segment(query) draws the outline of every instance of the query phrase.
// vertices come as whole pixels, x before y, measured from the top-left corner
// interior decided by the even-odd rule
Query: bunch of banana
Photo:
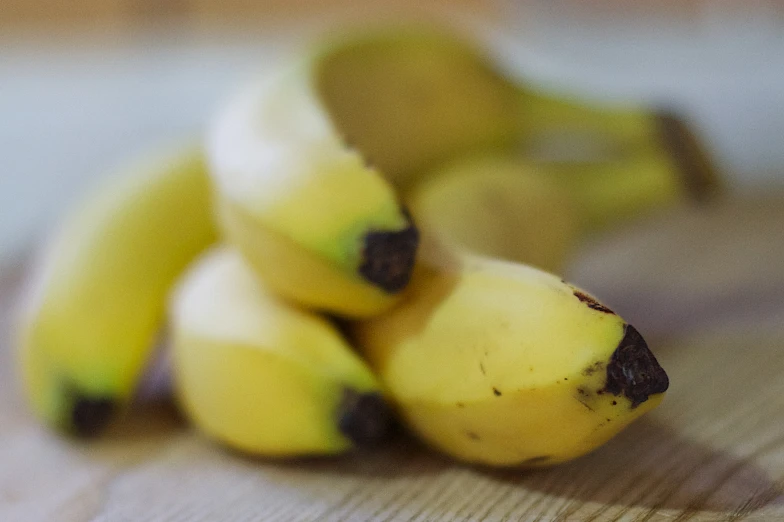
[[[566,124],[601,130],[618,142],[638,143],[649,130],[647,119],[598,114],[588,125],[584,110],[546,100],[525,109],[518,86],[471,46],[440,31],[412,30],[375,32],[333,42],[242,90],[222,108],[206,139],[206,169],[199,151],[137,169],[90,200],[67,223],[47,255],[21,331],[21,365],[26,392],[35,412],[49,424],[79,435],[97,435],[130,399],[167,314],[176,396],[189,419],[209,437],[246,452],[268,456],[334,454],[382,440],[390,425],[388,401],[412,430],[435,447],[460,460],[497,465],[551,465],[591,451],[660,402],[669,381],[637,331],[588,294],[537,268],[463,252],[519,259],[557,273],[590,211],[576,203],[576,191],[592,191],[597,223],[620,208],[608,194],[627,192],[607,176],[598,189],[585,176],[584,187],[570,192],[554,168],[523,163],[512,151]],[[323,313],[346,320],[353,347]],[[628,206],[632,211],[651,199],[642,195]]]

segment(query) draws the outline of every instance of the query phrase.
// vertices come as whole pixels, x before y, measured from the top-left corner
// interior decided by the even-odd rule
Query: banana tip
[[[392,424],[391,411],[379,392],[367,392],[363,393],[347,388],[344,392],[343,399],[339,407],[338,420],[338,427],[341,433],[358,446],[371,446],[385,438],[389,434]]]
[[[633,326],[626,324],[624,335],[613,354],[606,370],[607,379],[605,386],[606,391],[615,395],[624,394],[631,402],[632,409],[636,407],[647,400],[652,395],[663,393],[669,388],[669,378],[658,362],[640,333]]]
[[[94,438],[104,431],[113,418],[117,408],[116,402],[110,398],[77,397],[74,401],[71,413],[71,425],[73,433],[77,436],[83,438]]]
[[[370,231],[364,237],[364,244],[359,272],[364,279],[389,293],[397,293],[405,288],[411,277],[419,241],[419,231],[410,219],[407,227],[398,231]]]

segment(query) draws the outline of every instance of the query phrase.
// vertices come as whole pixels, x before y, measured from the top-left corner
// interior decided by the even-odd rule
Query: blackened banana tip
[[[103,432],[112,420],[117,410],[117,406],[115,401],[109,398],[77,397],[74,401],[71,413],[71,424],[73,432],[76,436],[83,438],[94,438]]]
[[[393,425],[391,411],[380,393],[376,392],[361,393],[347,388],[344,392],[344,396],[339,408],[338,417],[338,427],[341,433],[358,446],[372,446],[387,437]]]
[[[663,393],[669,388],[669,378],[658,362],[640,333],[633,326],[626,324],[624,335],[613,354],[607,366],[605,390],[617,396],[623,394],[630,400],[632,409],[645,401],[652,395]]]
[[[365,280],[379,287],[388,293],[398,293],[406,287],[412,275],[416,254],[419,243],[419,231],[409,218],[409,225],[404,229],[397,231],[370,231],[365,235],[359,272]]]

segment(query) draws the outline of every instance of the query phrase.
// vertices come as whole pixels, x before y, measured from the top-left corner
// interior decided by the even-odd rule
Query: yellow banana
[[[459,264],[420,264],[405,301],[386,315],[354,324],[353,333],[358,346],[380,378],[388,394],[411,429],[431,445],[460,460],[498,466],[547,466],[578,457],[601,445],[635,419],[659,404],[668,385],[668,378],[636,329],[584,292],[547,273],[523,265],[469,256]]]
[[[518,95],[515,84],[502,73],[495,62],[471,41],[442,30],[411,25],[404,27],[390,27],[352,34],[330,44],[319,54],[318,69],[322,98],[328,111],[347,140],[355,145],[364,157],[399,188],[407,186],[412,178],[457,156],[515,144],[518,122]]]
[[[561,94],[547,93],[522,83],[519,88],[519,117],[518,144],[512,154],[519,156],[521,162],[549,173],[572,195],[583,231],[589,233],[596,232],[656,210],[688,201],[708,199],[720,188],[719,176],[706,147],[682,118],[671,112],[650,107],[596,102]]]
[[[542,269],[559,273],[578,237],[578,221],[569,195],[548,176],[517,158],[496,155],[474,157],[458,160],[425,177],[405,199],[425,239],[423,249],[433,241],[486,256],[527,263]]]
[[[346,316],[362,317],[377,314],[395,304],[409,279],[418,242],[417,230],[400,205],[392,185],[399,185],[410,175],[458,153],[514,140],[514,97],[510,85],[501,82],[488,63],[453,38],[441,34],[411,30],[380,32],[333,43],[297,64],[245,89],[220,113],[209,137],[210,162],[220,197],[221,223],[227,237],[248,259],[258,274],[278,293],[302,304]]]
[[[130,399],[155,343],[155,339],[164,319],[166,297],[172,283],[187,264],[216,238],[210,208],[209,184],[201,153],[193,148],[165,154],[127,166],[90,197],[66,219],[41,259],[41,264],[34,273],[34,286],[23,311],[19,334],[19,358],[26,396],[36,414],[47,424],[77,435],[88,436],[99,434]]]
[[[282,301],[257,280],[245,261],[234,250],[219,248],[208,253],[187,272],[171,297],[170,318],[176,391],[184,409],[193,422],[209,436],[239,450],[266,456],[289,456],[339,453],[358,445],[373,443],[383,437],[389,424],[388,410],[382,399],[376,378],[331,324],[318,315]]]

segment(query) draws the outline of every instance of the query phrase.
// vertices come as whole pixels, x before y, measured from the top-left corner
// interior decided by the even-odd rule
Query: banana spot
[[[597,372],[602,370],[604,367],[604,363],[600,361],[596,361],[596,362],[589,366],[583,369],[582,375],[587,377],[592,375]]]
[[[74,434],[83,438],[92,438],[97,436],[103,432],[113,418],[117,410],[117,404],[113,399],[106,397],[89,397],[76,395],[74,400],[71,412],[71,424]]]
[[[365,235],[359,272],[364,279],[379,287],[388,293],[397,293],[406,287],[411,277],[419,241],[419,231],[409,217],[409,226],[399,231],[370,231]]]
[[[477,434],[473,432],[469,431],[467,431],[466,434],[471,440],[477,441],[481,440],[480,436]]]
[[[493,387],[492,389],[495,396],[497,396],[497,397],[502,395],[501,390],[500,392],[497,388]]]
[[[347,387],[343,394],[343,398],[338,409],[338,429],[345,436],[359,446],[371,446],[383,440],[391,431],[392,423],[392,416],[389,408],[379,392],[369,392],[361,393]]]
[[[592,297],[578,290],[574,290],[573,293],[578,300],[584,303],[591,309],[601,312],[610,314],[615,315],[615,312],[610,309],[602,304]]]
[[[603,390],[617,396],[624,394],[631,402],[631,407],[634,408],[647,400],[649,396],[665,392],[669,386],[668,376],[658,362],[641,335],[633,326],[626,324],[624,335],[616,349],[613,353],[606,369],[606,382]]]

